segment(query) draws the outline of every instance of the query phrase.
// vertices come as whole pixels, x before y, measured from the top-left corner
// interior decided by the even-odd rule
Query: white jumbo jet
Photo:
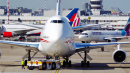
[[[79,38],[84,44],[85,42],[90,43],[91,41],[100,42],[117,42],[117,41],[122,39],[125,38],[129,38],[129,33],[130,35],[129,31],[130,27],[130,18],[129,16],[128,23],[127,21],[126,25],[123,30],[119,31],[120,30],[89,30],[83,31],[79,36]]]
[[[86,52],[92,49],[95,49],[95,47],[109,45],[119,45],[116,47],[118,47],[113,54],[113,58],[115,62],[120,63],[124,62],[126,58],[126,53],[125,51],[121,49],[120,44],[130,44],[130,42],[120,42],[104,43],[75,43],[73,40],[74,38],[74,34],[72,29],[69,23],[66,18],[61,16],[60,13],[60,0],[57,0],[57,12],[56,10],[57,15],[50,18],[45,25],[45,26],[42,31],[41,33],[40,40],[42,41],[38,42],[22,42],[10,41],[0,40],[0,43],[3,44],[9,44],[9,45],[22,47],[28,49],[30,52],[30,50],[34,50],[41,53],[45,56],[48,57],[48,56],[50,57],[54,57],[56,59],[60,59],[58,58],[62,57],[66,59],[63,63],[63,66],[67,65],[68,63],[70,67],[71,65],[71,61],[67,59],[72,55],[79,52],[84,51],[85,57],[81,63],[82,67],[84,65],[86,65],[86,58],[87,58],[86,54],[89,52]],[[89,60],[87,63],[87,66],[89,66]]]

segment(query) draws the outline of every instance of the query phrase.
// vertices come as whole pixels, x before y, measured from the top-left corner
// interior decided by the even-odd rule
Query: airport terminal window
[[[64,23],[64,21],[60,20],[52,20],[51,23]]]

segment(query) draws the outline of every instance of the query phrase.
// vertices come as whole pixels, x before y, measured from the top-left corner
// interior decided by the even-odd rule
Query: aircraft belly
[[[65,44],[55,43],[57,44],[47,43],[46,46],[45,44],[43,48],[46,54],[52,56],[64,56],[68,54],[70,50],[69,46],[68,46],[64,43]],[[51,45],[53,46],[50,46]]]

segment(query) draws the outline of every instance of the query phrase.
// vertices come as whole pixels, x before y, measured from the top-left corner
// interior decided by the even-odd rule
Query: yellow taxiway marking
[[[55,73],[58,73],[59,72],[59,68],[58,71],[57,69]]]
[[[63,65],[63,61],[66,59],[63,59],[62,63],[61,61],[61,65]],[[58,71],[57,69],[55,73],[58,73],[59,72],[59,68]]]

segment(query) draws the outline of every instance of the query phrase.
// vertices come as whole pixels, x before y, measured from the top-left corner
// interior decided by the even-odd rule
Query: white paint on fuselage
[[[72,46],[72,42],[71,40],[74,38],[74,34],[71,27],[70,26],[66,18],[65,18],[61,16],[54,16],[50,18],[45,25],[45,27],[44,27],[42,32],[40,38],[45,40],[49,42],[48,43],[42,40],[41,43],[41,47],[38,49],[40,50],[42,54],[46,55],[55,56],[69,56],[74,53],[75,48],[69,47]],[[61,20],[64,22],[62,23],[53,23],[52,20]],[[71,42],[67,42],[70,41],[71,41]]]
[[[122,35],[121,31],[114,31],[102,30],[98,30],[94,31],[96,30],[93,30],[89,31],[83,31],[81,35],[80,34],[79,39],[82,41],[86,41],[90,42],[93,41],[100,42],[104,42],[107,41],[103,38],[117,37],[122,37]],[[87,33],[87,34],[86,35],[86,33]]]

